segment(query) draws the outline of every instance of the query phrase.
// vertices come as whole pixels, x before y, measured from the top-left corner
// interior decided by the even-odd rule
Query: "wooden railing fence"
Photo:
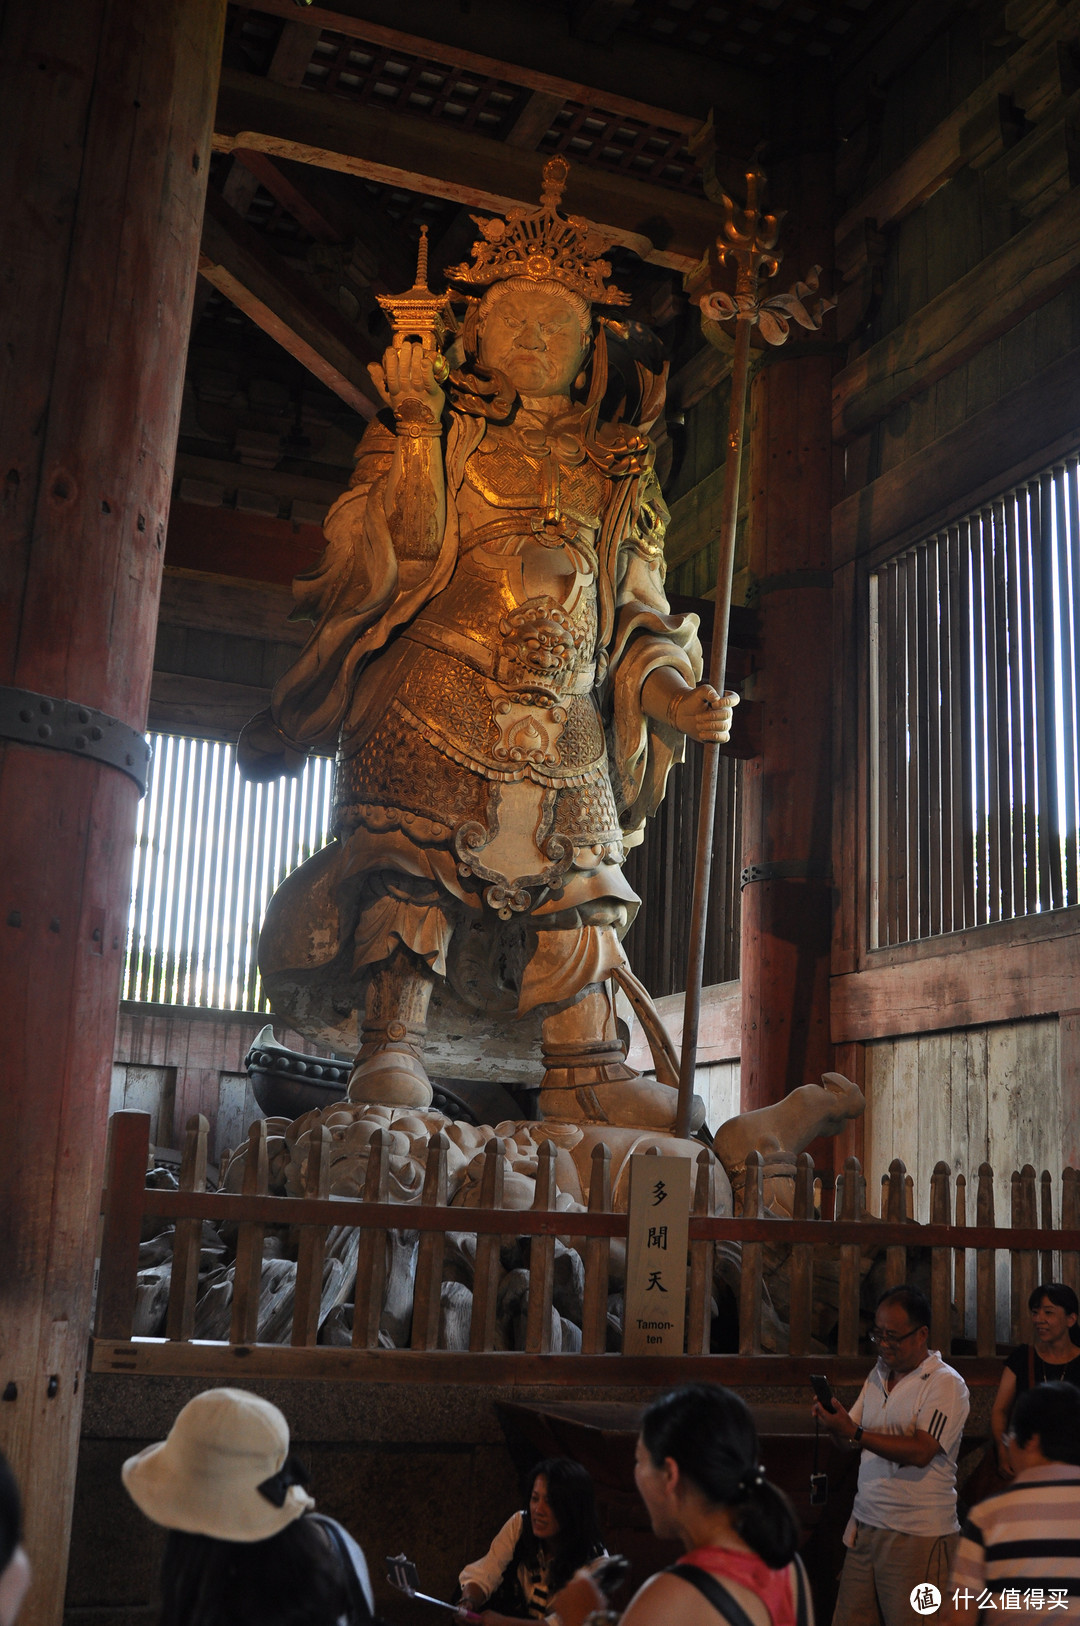
[[[610,1153],[596,1146],[587,1213],[556,1210],[555,1147],[541,1143],[533,1206],[527,1210],[502,1209],[503,1143],[488,1141],[478,1208],[447,1206],[447,1137],[439,1132],[430,1139],[421,1203],[407,1206],[386,1202],[389,1146],[381,1130],[373,1136],[363,1200],[328,1198],[330,1134],[324,1127],[313,1135],[302,1197],[269,1195],[265,1122],[250,1129],[241,1194],[206,1191],[206,1119],[189,1120],[177,1191],[148,1188],[149,1116],[121,1111],[111,1119],[95,1329],[95,1366],[99,1369],[151,1369],[131,1352],[153,1344],[152,1370],[215,1371],[213,1349],[246,1355],[255,1347],[265,1229],[293,1226],[298,1237],[291,1349],[315,1352],[329,1228],[356,1227],[358,1240],[351,1351],[408,1360],[408,1352],[377,1349],[385,1283],[387,1232],[420,1232],[413,1295],[411,1353],[437,1351],[447,1233],[473,1233],[477,1239],[469,1352],[492,1355],[509,1379],[516,1359],[549,1355],[556,1238],[569,1239],[585,1256],[581,1357],[608,1351],[609,1256],[613,1240],[627,1237],[627,1215],[611,1212]],[[897,1159],[882,1182],[882,1217],[866,1212],[866,1185],[857,1159],[849,1158],[837,1183],[835,1217],[820,1218],[820,1187],[808,1154],[798,1156],[792,1218],[764,1214],[764,1168],[759,1153],[748,1156],[742,1214],[731,1219],[709,1216],[709,1152],[700,1152],[689,1229],[687,1357],[709,1356],[715,1251],[719,1245],[741,1244],[738,1356],[753,1358],[760,1381],[776,1355],[762,1355],[763,1282],[770,1257],[789,1249],[789,1357],[818,1367],[826,1357],[811,1352],[816,1273],[827,1273],[836,1286],[836,1357],[850,1361],[861,1353],[860,1290],[870,1249],[883,1253],[885,1285],[900,1284],[928,1254],[932,1347],[987,1358],[998,1353],[997,1252],[1010,1256],[1009,1305],[1013,1342],[1025,1337],[1027,1297],[1040,1280],[1061,1279],[1080,1292],[1080,1171],[1068,1167],[1062,1175],[1058,1229],[1052,1228],[1052,1178],[1027,1166],[1012,1176],[1011,1226],[996,1225],[992,1168],[984,1163],[978,1170],[975,1225],[967,1225],[966,1180],[940,1161],[932,1173],[929,1224],[914,1222],[911,1176]],[[237,1229],[229,1343],[192,1342],[203,1221]],[[176,1233],[164,1340],[132,1338],[143,1220],[172,1220]],[[502,1241],[531,1239],[525,1351],[493,1354]],[[962,1338],[971,1266],[974,1270],[974,1345]],[[331,1372],[349,1350],[320,1347],[321,1371]],[[285,1348],[262,1344],[260,1371],[270,1371]],[[637,1371],[651,1359],[607,1354]],[[170,1353],[187,1346],[184,1360],[170,1366]]]

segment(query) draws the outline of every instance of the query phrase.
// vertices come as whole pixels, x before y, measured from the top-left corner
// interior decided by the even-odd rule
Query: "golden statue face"
[[[499,293],[482,316],[480,332],[480,362],[503,373],[523,396],[540,397],[567,394],[583,363],[586,351],[580,318],[572,303],[555,291],[509,288]]]

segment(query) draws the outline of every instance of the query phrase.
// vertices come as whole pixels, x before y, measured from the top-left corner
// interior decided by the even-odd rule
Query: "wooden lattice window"
[[[870,576],[871,886],[870,947],[884,947],[1080,903],[1078,700],[1080,645],[1080,463],[1074,455],[879,566]]]
[[[259,930],[269,899],[285,876],[330,839],[334,763],[324,758],[310,758],[299,775],[258,785],[241,779],[230,744],[151,733],[152,756],[147,794],[139,807],[123,994],[125,1000],[264,1012],[269,1009],[255,962]]]

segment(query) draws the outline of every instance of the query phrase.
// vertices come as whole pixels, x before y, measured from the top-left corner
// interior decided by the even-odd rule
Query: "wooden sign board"
[[[623,1354],[681,1355],[683,1351],[687,1292],[688,1223],[691,1198],[691,1161],[687,1158],[639,1154],[631,1157]]]

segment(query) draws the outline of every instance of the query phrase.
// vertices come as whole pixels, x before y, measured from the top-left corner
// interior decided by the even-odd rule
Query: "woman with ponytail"
[[[793,1510],[784,1494],[767,1480],[759,1461],[758,1435],[748,1408],[735,1393],[715,1385],[693,1383],[656,1400],[644,1414],[636,1454],[635,1479],[656,1535],[682,1542],[684,1559],[642,1585],[622,1618],[623,1626],[716,1626],[718,1617],[733,1626],[814,1626],[805,1574],[796,1553],[798,1530]]]

